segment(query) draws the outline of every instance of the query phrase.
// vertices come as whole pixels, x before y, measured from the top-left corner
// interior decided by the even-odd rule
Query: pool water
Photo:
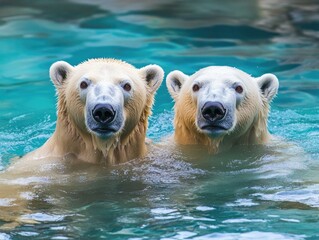
[[[255,76],[269,72],[277,75],[280,81],[279,95],[273,102],[269,122],[269,130],[280,139],[265,146],[242,146],[216,156],[206,156],[201,149],[189,147],[171,152],[160,145],[162,139],[172,134],[173,104],[164,84],[159,88],[147,136],[158,144],[145,159],[136,160],[114,167],[93,166],[84,164],[78,167],[71,166],[60,169],[58,177],[17,179],[15,184],[30,185],[34,192],[28,204],[29,213],[27,217],[36,220],[37,224],[26,223],[11,230],[0,230],[0,239],[213,239],[319,239],[319,20],[318,15],[319,5],[317,0],[248,1],[190,1],[166,0],[154,2],[144,1],[106,1],[92,0],[46,1],[1,0],[0,12],[0,169],[5,169],[10,163],[10,158],[22,155],[42,145],[54,131],[56,118],[55,91],[49,79],[48,70],[51,64],[58,60],[65,60],[72,64],[77,64],[89,58],[104,57],[122,59],[138,67],[153,63],[162,66],[167,73],[178,68],[188,74],[208,65],[227,65],[237,67]],[[0,198],[0,214],[8,202]]]

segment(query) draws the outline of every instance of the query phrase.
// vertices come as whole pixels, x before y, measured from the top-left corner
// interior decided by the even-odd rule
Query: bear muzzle
[[[197,119],[197,125],[201,131],[202,131],[206,134],[214,136],[219,136],[225,134],[232,128],[233,122],[231,115],[229,110],[223,103],[216,101],[208,101],[203,104],[203,105],[199,110],[199,111]]]
[[[86,121],[86,125],[90,132],[93,133],[99,137],[105,139],[112,137],[120,131],[124,124],[124,119],[123,114],[120,109],[120,108],[113,104],[107,103],[96,103],[98,104],[88,106],[87,109]]]
[[[205,103],[201,110],[202,115],[208,122],[212,122],[213,123],[223,119],[224,118],[226,114],[226,110],[223,105],[219,102],[212,102],[210,101]]]
[[[92,111],[92,115],[95,121],[101,124],[108,124],[112,122],[115,118],[116,113],[113,108],[110,104],[97,104]]]

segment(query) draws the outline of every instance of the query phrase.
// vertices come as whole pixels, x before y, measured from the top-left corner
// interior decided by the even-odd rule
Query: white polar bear
[[[277,93],[279,85],[277,77],[272,74],[265,74],[260,77],[255,78],[240,70],[232,67],[222,66],[211,66],[202,69],[190,76],[186,75],[180,71],[172,71],[167,77],[166,81],[167,87],[175,102],[175,118],[174,122],[175,130],[174,138],[176,143],[184,145],[193,144],[198,144],[207,145],[211,153],[216,153],[223,149],[227,149],[236,144],[256,144],[265,143],[271,138],[267,127],[267,123],[270,103]]]

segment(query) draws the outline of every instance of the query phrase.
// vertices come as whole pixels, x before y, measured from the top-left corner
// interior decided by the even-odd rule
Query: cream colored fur
[[[95,163],[113,164],[126,161],[134,158],[143,156],[146,152],[145,137],[148,124],[148,118],[150,114],[154,99],[154,94],[162,81],[163,77],[163,72],[161,68],[155,65],[150,65],[141,69],[136,69],[132,65],[118,60],[110,59],[93,59],[82,63],[74,67],[70,66],[66,66],[67,70],[67,76],[63,83],[55,82],[58,97],[56,130],[47,142],[43,146],[23,158],[27,159],[38,159],[50,157],[56,157],[62,159],[65,155],[70,154],[83,161]],[[106,140],[98,137],[87,130],[84,119],[85,115],[84,106],[80,99],[76,84],[78,79],[82,77],[84,75],[94,82],[103,81],[108,81],[116,84],[123,78],[128,77],[133,81],[134,96],[125,105],[125,126],[116,136]],[[57,66],[51,66],[51,79],[56,77],[53,68]],[[149,84],[146,80],[150,77],[157,78]],[[56,65],[62,64],[67,65],[67,63],[57,61]]]
[[[22,223],[34,223],[34,220],[22,216],[31,212],[28,208],[28,204],[33,200],[32,196],[41,185],[44,189],[46,184],[57,182],[63,176],[60,172],[71,164],[74,170],[84,162],[106,164],[114,164],[127,161],[131,159],[143,156],[147,150],[145,142],[146,132],[148,125],[148,118],[151,113],[155,93],[163,79],[164,72],[158,65],[151,65],[138,69],[127,63],[112,59],[92,59],[73,67],[65,62],[56,62],[51,66],[50,75],[53,82],[56,87],[58,100],[57,107],[57,117],[56,128],[53,134],[44,145],[21,158],[13,161],[11,165],[0,175],[0,218],[8,223],[1,226],[2,229],[11,229]],[[115,136],[108,139],[102,139],[90,131],[85,124],[85,105],[79,95],[79,80],[84,75],[94,83],[105,81],[117,85],[121,80],[129,78],[132,84],[133,95],[124,105],[125,125]]]
[[[207,146],[210,153],[216,153],[229,148],[234,145],[241,144],[257,144],[266,143],[271,137],[267,128],[267,123],[270,105],[270,102],[277,92],[278,86],[278,80],[273,74],[266,74],[258,78],[254,78],[247,74],[237,69],[228,67],[209,67],[200,70],[191,76],[188,76],[179,71],[173,71],[167,77],[166,81],[168,89],[175,102],[175,113],[174,124],[175,130],[174,137],[176,144],[187,145],[191,145],[198,144]],[[201,131],[196,125],[197,109],[197,99],[192,92],[193,81],[204,75],[209,79],[231,79],[235,79],[243,84],[245,91],[245,98],[236,108],[236,125],[227,134],[217,137],[211,137]]]

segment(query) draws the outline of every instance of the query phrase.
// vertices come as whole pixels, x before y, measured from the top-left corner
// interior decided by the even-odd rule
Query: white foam
[[[30,237],[39,235],[39,233],[33,232],[22,231],[22,232],[17,233],[22,236]]]
[[[1,207],[5,207],[12,206],[12,202],[13,202],[16,200],[12,198],[3,198],[1,199],[0,200],[0,205]]]
[[[154,208],[156,209],[151,209],[151,213],[157,215],[163,215],[172,213],[177,211],[176,209],[160,208]]]
[[[216,209],[213,207],[203,206],[199,206],[195,208],[197,209],[195,210],[202,211],[211,211]]]
[[[50,227],[51,230],[56,230],[59,231],[68,229],[64,226],[53,226],[55,227]]]
[[[272,194],[257,193],[253,195],[255,196],[259,196],[260,200],[276,201],[283,202],[283,201],[288,202],[298,202],[313,207],[319,207],[319,184],[317,184],[310,186],[306,187],[303,189],[287,191],[282,191]]]
[[[31,192],[21,192],[20,195],[20,197],[26,199],[27,200],[31,200],[35,198],[36,194]]]
[[[197,218],[189,216],[183,216],[182,219],[184,220],[199,221],[217,221],[214,219],[202,217]]]
[[[63,236],[54,236],[56,237],[52,237],[51,239],[56,240],[66,240],[70,238]]]
[[[300,235],[284,234],[268,232],[252,231],[253,232],[241,233],[218,233],[208,234],[206,235],[193,238],[193,240],[209,240],[213,239],[224,240],[254,240],[258,239],[269,240],[300,240],[305,238],[305,235]]]
[[[281,221],[289,222],[298,223],[300,222],[300,220],[294,219],[280,218]]]
[[[233,203],[227,203],[226,206],[233,207],[249,207],[259,205],[258,203],[254,203],[251,199],[239,199],[237,200]]]
[[[0,233],[0,239],[3,240],[10,240],[11,239],[10,235],[4,233]]]
[[[61,221],[63,220],[65,216],[61,215],[57,215],[41,213],[35,213],[31,214],[27,214],[22,216],[22,219],[29,219],[34,220],[40,222],[56,222]]]
[[[231,219],[225,220],[221,223],[243,223],[258,222],[267,222],[267,220],[259,219],[249,219],[240,218],[236,219]]]

